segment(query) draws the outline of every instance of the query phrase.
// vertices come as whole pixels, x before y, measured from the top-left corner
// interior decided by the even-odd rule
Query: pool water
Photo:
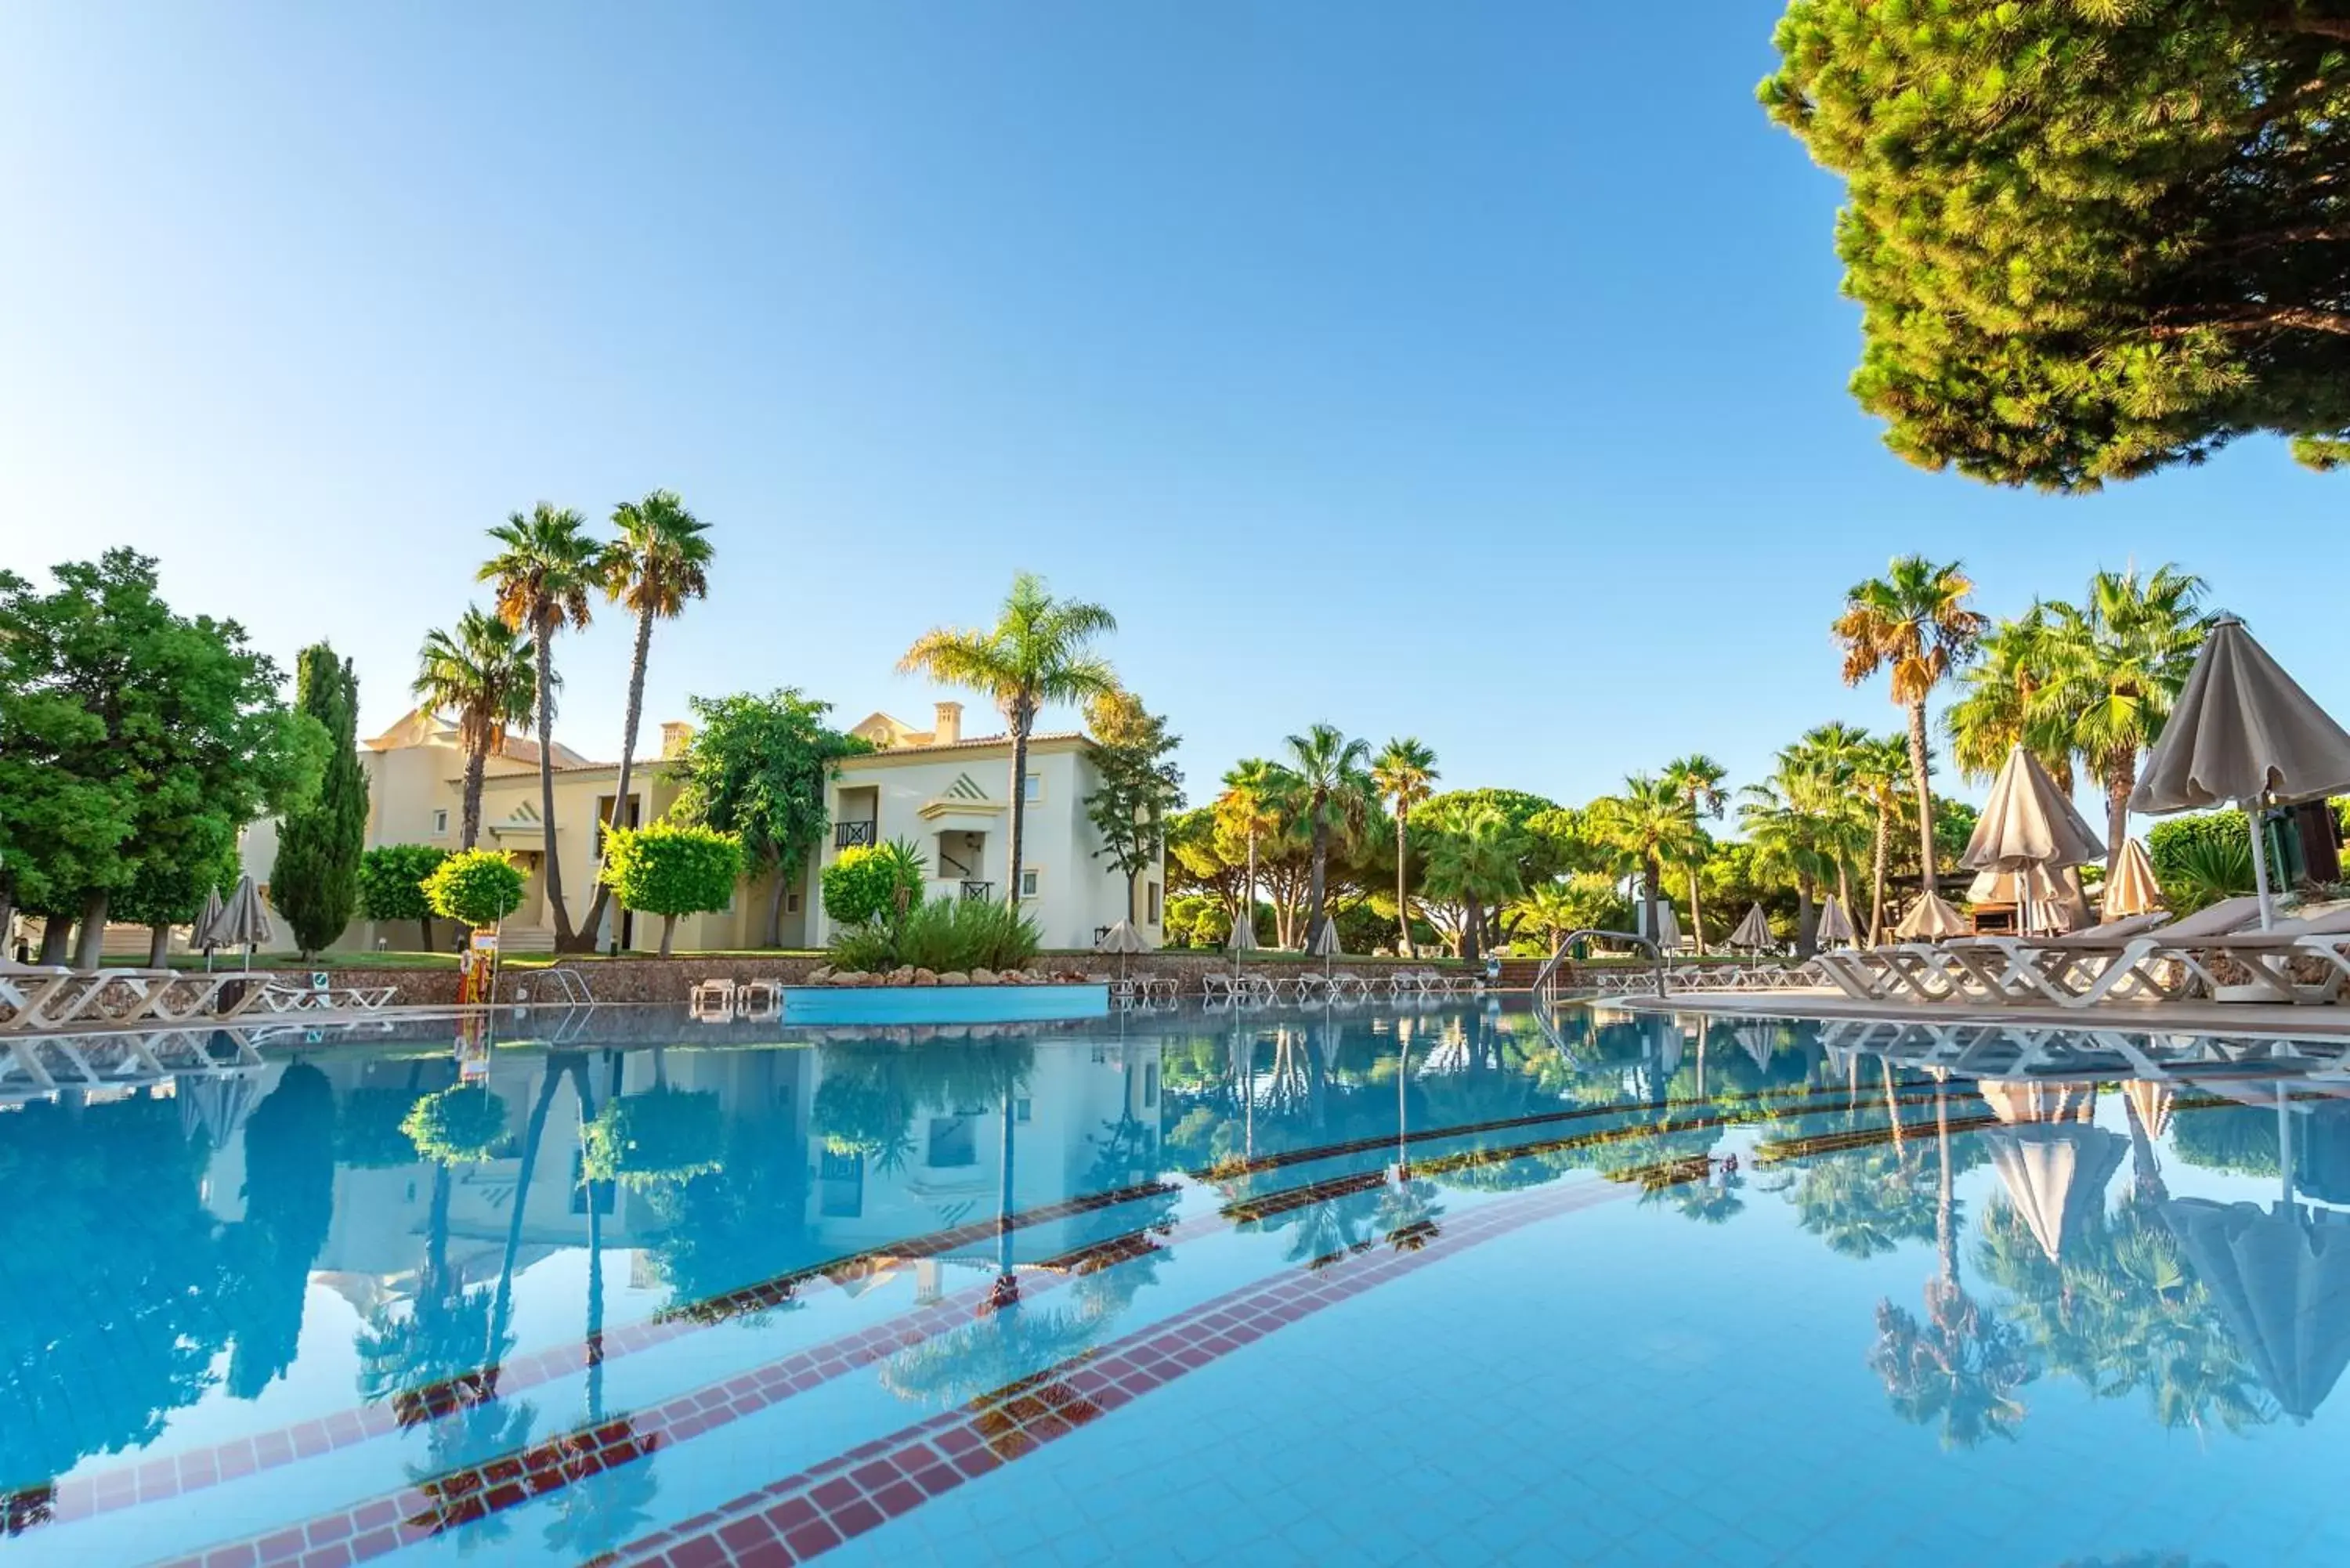
[[[1478,1005],[1140,1014],[1019,1028],[831,1032],[698,1023],[640,1009],[520,1017],[456,1040],[442,1026],[82,1043],[94,1088],[42,1088],[22,1069],[0,1082],[0,1564],[744,1563],[807,1562],[2333,1564],[2350,1560],[2350,1514],[2334,1502],[2350,1449],[2350,1096],[2329,1047],[2095,1036],[1918,1041],[1897,1029]]]

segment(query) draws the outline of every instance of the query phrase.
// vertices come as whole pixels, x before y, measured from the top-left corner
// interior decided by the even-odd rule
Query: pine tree
[[[302,649],[296,664],[296,709],[317,720],[328,735],[331,747],[318,795],[307,809],[288,815],[280,824],[278,851],[270,877],[269,900],[288,924],[305,957],[319,951],[346,928],[354,916],[368,810],[368,783],[359,759],[356,741],[358,683],[350,661],[338,659],[328,645],[321,643]]]

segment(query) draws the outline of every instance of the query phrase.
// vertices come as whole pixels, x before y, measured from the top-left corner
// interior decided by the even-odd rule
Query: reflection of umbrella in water
[[[1736,948],[1758,950],[1775,945],[1766,917],[1759,902],[1752,905],[1727,939],[1727,945]]]
[[[1762,1026],[1745,1025],[1733,1030],[1733,1038],[1760,1068],[1768,1069],[1776,1044],[1771,1037],[1771,1031]]]
[[[183,1137],[201,1127],[207,1136],[209,1148],[223,1150],[242,1129],[247,1116],[257,1101],[257,1068],[224,1075],[175,1075],[173,1095],[179,1106]]]
[[[2175,1091],[2168,1083],[2146,1079],[2130,1079],[2124,1084],[2123,1090],[2149,1137],[2159,1137],[2166,1134],[2169,1127]]]
[[[2004,1127],[1982,1134],[2009,1197],[2051,1262],[2061,1262],[2064,1247],[2102,1212],[2106,1187],[2118,1169],[2128,1146],[2123,1136],[2092,1126],[2072,1123]]]

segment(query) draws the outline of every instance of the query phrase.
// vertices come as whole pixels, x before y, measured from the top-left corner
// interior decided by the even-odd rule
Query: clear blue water
[[[400,1030],[263,1040],[246,1065],[190,1071],[190,1038],[84,1050],[108,1088],[47,1092],[0,1071],[0,1563],[712,1563],[835,1562],[2332,1564],[2350,1560],[2350,1514],[2334,1501],[2349,1452],[2350,1098],[2310,1054],[2194,1040],[2024,1039],[2041,1080],[2015,1075],[2013,1042],[1876,1037],[1884,1057],[1807,1024],[1469,1007],[1163,1014],[1018,1029],[868,1031],[849,1038],[622,1010],[502,1023],[495,1042]],[[197,1040],[230,1064],[238,1039]]]

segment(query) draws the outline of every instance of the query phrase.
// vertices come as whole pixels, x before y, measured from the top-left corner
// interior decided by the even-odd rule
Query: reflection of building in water
[[[904,1055],[912,1114],[902,1146],[879,1155],[828,1148],[809,1120],[829,1054],[823,1047],[493,1053],[486,1081],[504,1122],[491,1158],[450,1167],[447,1214],[450,1270],[465,1285],[493,1282],[503,1267],[519,1202],[518,1273],[556,1251],[588,1246],[588,1202],[598,1202],[601,1244],[608,1252],[631,1251],[632,1283],[660,1283],[641,1252],[672,1226],[694,1223],[658,1189],[675,1183],[586,1183],[581,1086],[594,1116],[619,1096],[640,1096],[657,1089],[716,1096],[723,1141],[711,1158],[741,1161],[753,1153],[805,1169],[798,1262],[815,1263],[996,1216],[1002,1195],[1006,1111],[1012,1134],[1011,1201],[1015,1210],[1043,1207],[1083,1191],[1111,1133],[1129,1118],[1154,1149],[1159,1137],[1159,1046],[1156,1042],[1050,1044],[1035,1048],[1008,1103],[950,1103],[935,1075],[947,1052],[983,1047],[944,1044]],[[437,1168],[419,1157],[399,1125],[418,1098],[457,1084],[453,1057],[348,1057],[317,1060],[334,1087],[338,1123],[332,1220],[312,1272],[363,1313],[412,1295],[426,1262]],[[204,1179],[204,1202],[224,1222],[243,1215],[244,1140],[213,1140]],[[1056,1229],[1041,1225],[1021,1238],[1023,1258],[1052,1255]],[[546,1119],[523,1190],[529,1122],[544,1096]],[[273,1064],[251,1087],[257,1103],[284,1068]]]

